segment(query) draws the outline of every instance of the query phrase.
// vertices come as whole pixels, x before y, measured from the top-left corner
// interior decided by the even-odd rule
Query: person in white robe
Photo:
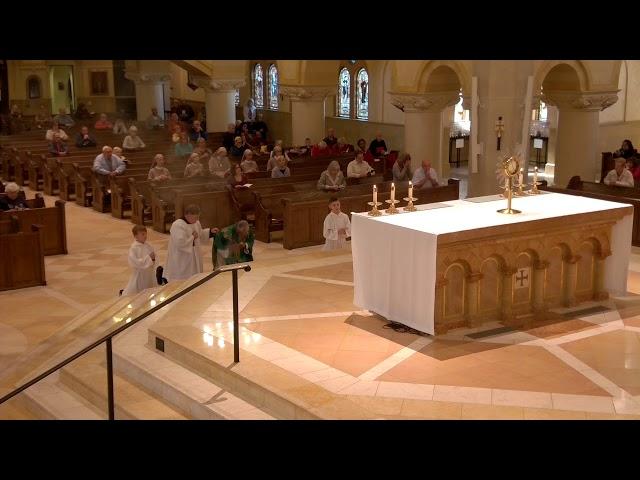
[[[331,197],[329,204],[330,211],[324,221],[323,230],[323,234],[326,240],[322,251],[329,251],[346,247],[346,238],[350,236],[350,222],[349,217],[345,213],[341,212],[340,201],[335,197]]]
[[[141,225],[135,225],[132,229],[134,240],[129,250],[128,259],[128,263],[132,270],[132,273],[127,286],[123,291],[121,295],[127,295],[136,294],[146,289],[158,286],[154,270],[155,260],[155,253],[153,247],[146,242],[147,238],[147,228]]]
[[[203,272],[203,255],[200,246],[208,242],[210,237],[219,231],[216,227],[203,229],[199,221],[200,209],[197,205],[188,205],[184,211],[184,218],[175,220],[170,229],[170,236],[164,277],[170,281],[187,279],[196,274]]]

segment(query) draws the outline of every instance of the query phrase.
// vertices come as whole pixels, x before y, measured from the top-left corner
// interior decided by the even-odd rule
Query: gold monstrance
[[[502,162],[502,167],[504,174],[507,179],[508,183],[507,189],[507,208],[503,209],[497,210],[498,213],[507,214],[518,214],[522,211],[511,208],[512,198],[512,189],[513,179],[519,172],[519,162],[515,156],[510,156]]]

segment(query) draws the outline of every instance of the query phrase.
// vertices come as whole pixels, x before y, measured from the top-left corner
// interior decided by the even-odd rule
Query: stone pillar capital
[[[164,73],[151,73],[129,72],[125,72],[125,78],[133,81],[137,84],[148,84],[169,83],[171,80],[171,75]]]
[[[230,79],[232,78],[223,79],[213,78],[205,76],[194,76],[190,78],[194,84],[208,92],[227,92],[234,91],[246,85],[246,81],[243,79]]]
[[[459,91],[448,91],[446,92],[436,92],[417,94],[419,93],[406,93],[388,92],[391,96],[391,103],[404,112],[409,113],[438,112],[447,107],[457,104],[459,100]]]
[[[284,85],[279,85],[279,94],[290,98],[293,102],[318,101],[322,101],[336,90],[333,86],[306,86],[302,85],[298,86]]]
[[[557,106],[559,110],[592,111],[594,112],[603,110],[614,104],[618,99],[617,91],[596,92],[550,91],[544,91],[540,98],[547,104]]]

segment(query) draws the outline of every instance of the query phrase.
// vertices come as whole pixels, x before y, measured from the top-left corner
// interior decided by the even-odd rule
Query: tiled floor
[[[266,374],[262,377],[337,418],[457,418],[546,419],[640,418],[640,296],[629,296],[604,302],[611,310],[565,320],[557,320],[522,331],[514,331],[475,340],[465,336],[469,331],[459,330],[440,337],[397,332],[386,327],[387,320],[353,306],[353,277],[350,251],[321,252],[319,246],[289,251],[276,242],[269,244],[256,243],[253,271],[240,274],[241,350],[254,356],[253,368]],[[14,363],[69,326],[91,308],[117,300],[117,293],[127,282],[126,254],[131,240],[131,223],[67,203],[67,218],[70,255],[46,258],[47,286],[0,293],[4,316],[0,322],[0,375]],[[230,323],[231,296],[229,275],[214,279],[177,302],[154,324],[202,355],[227,349],[233,339]],[[640,250],[634,248],[629,273],[629,292],[640,295]],[[149,239],[163,264],[166,254],[167,236],[149,230]],[[276,366],[280,370],[270,378],[268,372]],[[209,269],[211,253],[207,253],[205,262]]]

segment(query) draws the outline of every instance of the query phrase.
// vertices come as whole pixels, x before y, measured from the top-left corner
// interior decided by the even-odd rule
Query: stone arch
[[[467,310],[465,301],[467,284],[467,277],[471,272],[469,264],[465,260],[457,259],[447,266],[443,274],[445,282],[443,293],[443,316],[446,321],[453,322],[464,320],[464,316]]]
[[[496,254],[483,259],[479,266],[480,279],[478,289],[478,314],[485,320],[496,320],[500,318],[502,298],[503,280],[503,271],[506,265],[504,258]]]
[[[545,82],[548,81],[548,77],[551,73],[551,85],[554,85],[554,79],[556,85],[561,85],[567,81],[563,82],[563,77],[570,77],[573,71],[577,80],[575,86],[577,91],[585,92],[591,90],[592,81],[590,72],[582,62],[578,60],[547,60],[541,64],[534,76],[534,92],[539,92]],[[566,88],[560,88],[560,90],[569,90]],[[571,84],[573,84],[573,79],[571,79]]]
[[[576,263],[577,272],[576,273],[577,280],[575,293],[577,300],[588,300],[593,298],[596,290],[596,263],[602,252],[602,247],[599,240],[594,237],[590,237],[583,240],[579,245],[575,253],[579,258]]]
[[[545,260],[549,263],[545,273],[544,290],[544,301],[551,307],[560,306],[563,302],[563,289],[565,273],[565,259],[570,258],[572,254],[571,250],[568,244],[564,243],[559,243],[552,246],[549,250]]]
[[[457,61],[439,60],[427,62],[420,72],[418,78],[418,92],[423,93],[456,90],[462,89],[463,96],[471,95],[471,77],[462,63]]]

